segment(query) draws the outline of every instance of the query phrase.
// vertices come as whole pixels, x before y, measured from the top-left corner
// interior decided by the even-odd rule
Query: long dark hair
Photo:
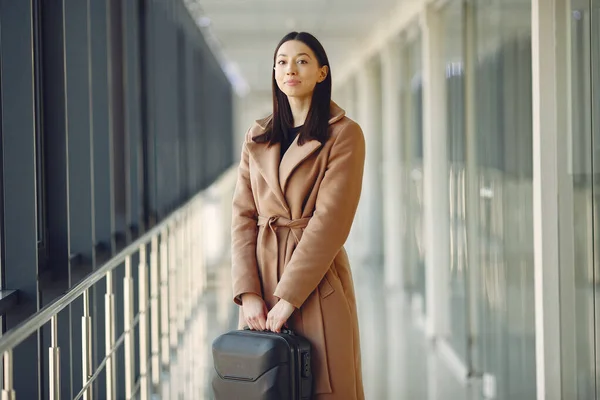
[[[320,67],[327,66],[329,70],[324,81],[316,84],[312,97],[311,105],[305,122],[299,133],[298,143],[301,145],[310,140],[317,140],[323,143],[328,139],[329,133],[328,129],[330,114],[330,108],[332,85],[331,70],[326,52],[320,42],[312,35],[306,32],[291,32],[284,36],[275,49],[273,63],[274,68],[278,50],[286,42],[292,40],[300,41],[307,45],[314,52]],[[287,96],[279,89],[275,77],[275,70],[273,69],[272,81],[273,103],[273,115],[266,127],[265,133],[254,138],[254,142],[261,143],[269,142],[269,146],[281,142],[282,132],[293,127],[293,117]]]

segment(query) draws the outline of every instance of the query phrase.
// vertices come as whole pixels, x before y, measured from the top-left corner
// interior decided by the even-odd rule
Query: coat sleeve
[[[254,293],[262,297],[262,291],[259,277],[256,253],[257,234],[258,230],[257,226],[258,214],[252,191],[249,170],[249,156],[245,140],[243,147],[240,162],[238,169],[238,176],[233,198],[232,207],[231,247],[232,257],[232,278],[234,302],[241,306],[241,295],[245,293]],[[248,133],[245,138],[248,139]]]
[[[291,258],[282,275],[274,293],[276,297],[286,300],[296,307],[300,307],[321,281],[348,237],[359,201],[361,191],[365,157],[365,143],[363,133],[358,124],[352,122],[337,135],[330,153],[326,171],[319,187],[314,212]]]

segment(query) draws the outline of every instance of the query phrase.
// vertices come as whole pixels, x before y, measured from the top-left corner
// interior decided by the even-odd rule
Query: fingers
[[[271,331],[273,332],[280,333],[281,329],[281,328],[285,322],[284,320],[280,318],[277,314],[272,311],[276,310],[274,309],[268,314],[266,322],[266,329]]]
[[[259,314],[254,315],[246,317],[246,322],[250,328],[250,329],[255,330],[261,330],[261,331],[266,329],[266,318],[263,312]]]
[[[263,310],[260,316],[259,323],[260,329],[264,331],[265,330],[267,330],[267,325],[266,327],[267,321],[267,319],[268,311],[265,303],[263,301],[262,306]]]
[[[289,303],[285,301],[280,300],[270,311],[267,316],[266,326],[268,330],[279,333],[281,332],[281,329],[286,323],[288,319],[294,311],[294,307]]]
[[[279,333],[281,332],[281,328],[283,324],[283,321],[281,320],[276,320],[273,324],[273,331]]]
[[[258,329],[262,331],[266,330],[266,315],[267,314],[263,313],[259,315],[257,319],[257,323]]]
[[[268,330],[273,332],[280,333],[282,328],[286,323],[290,315],[293,311],[293,308],[288,307],[286,303],[281,302],[277,304],[268,312],[264,302],[263,301],[258,310],[253,306],[248,305],[244,310],[245,319],[247,324],[250,329],[263,331]]]
[[[271,312],[269,312],[266,319],[266,329],[270,331],[272,330],[271,327],[271,321],[272,315],[271,317]]]
[[[266,320],[266,328],[267,330],[275,332],[274,329],[274,316],[277,311],[277,305],[276,305],[268,312]]]
[[[266,319],[267,311],[265,303],[260,299],[256,301],[256,298],[247,296],[243,300],[243,304],[242,304],[245,320],[249,328],[253,330],[266,330]]]
[[[251,330],[258,330],[257,325],[254,321],[255,321],[255,319],[250,317],[246,319],[246,322],[248,326]]]

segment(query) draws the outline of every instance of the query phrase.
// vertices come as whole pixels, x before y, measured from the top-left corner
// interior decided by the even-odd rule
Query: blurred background
[[[366,399],[370,400],[547,399],[600,399],[600,306],[597,288],[600,276],[599,216],[600,118],[600,0],[78,0],[0,0],[0,241],[1,387],[3,399],[211,399],[212,339],[237,325],[237,308],[231,300],[230,253],[231,202],[243,136],[254,121],[272,113],[271,78],[275,45],[289,31],[309,31],[322,42],[331,62],[333,98],[364,130],[367,146],[363,194],[348,243],[358,299]]]

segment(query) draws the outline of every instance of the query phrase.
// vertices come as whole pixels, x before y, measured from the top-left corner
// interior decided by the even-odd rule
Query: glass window
[[[466,222],[465,139],[465,119],[463,37],[463,5],[461,1],[453,1],[442,10],[444,62],[445,73],[446,111],[446,125],[448,160],[449,204],[450,230],[449,234],[450,252],[448,292],[449,293],[448,304],[450,329],[448,338],[451,345],[465,364],[468,362],[467,345],[470,334],[467,330],[468,325],[467,280],[466,268],[467,246]]]
[[[475,185],[477,208],[477,214],[467,210],[467,219],[475,219],[475,228],[468,239],[476,244],[475,251],[477,255],[469,270],[477,277],[478,295],[473,298],[479,334],[477,338],[480,359],[475,361],[495,389],[496,398],[536,398],[535,345],[532,180],[532,155],[531,0],[517,0],[499,1],[479,0],[471,3],[474,19],[474,31],[468,42],[475,44],[469,51],[474,57],[472,69],[466,74],[473,74],[474,94],[473,116],[474,126],[472,134],[467,137],[475,151],[467,157],[467,163],[472,163],[470,182]]]
[[[406,41],[402,50],[404,62],[404,73],[401,91],[402,114],[404,123],[403,145],[404,151],[403,158],[406,187],[405,186],[407,208],[406,245],[405,264],[410,268],[407,275],[408,289],[412,294],[417,308],[424,314],[426,310],[425,303],[426,294],[425,275],[425,258],[423,238],[423,157],[422,100],[423,95],[422,82],[421,38],[418,33]]]
[[[559,162],[559,221],[561,277],[560,286],[561,312],[561,349],[563,398],[583,399],[596,398],[596,370],[594,357],[596,336],[595,321],[595,282],[597,278],[594,269],[594,202],[592,152],[593,135],[592,96],[598,89],[592,86],[592,44],[598,40],[598,36],[592,36],[592,14],[589,0],[571,0],[564,34],[569,50],[565,62],[568,75],[564,77],[567,84],[568,125],[566,130],[559,129],[558,148],[569,149]]]

